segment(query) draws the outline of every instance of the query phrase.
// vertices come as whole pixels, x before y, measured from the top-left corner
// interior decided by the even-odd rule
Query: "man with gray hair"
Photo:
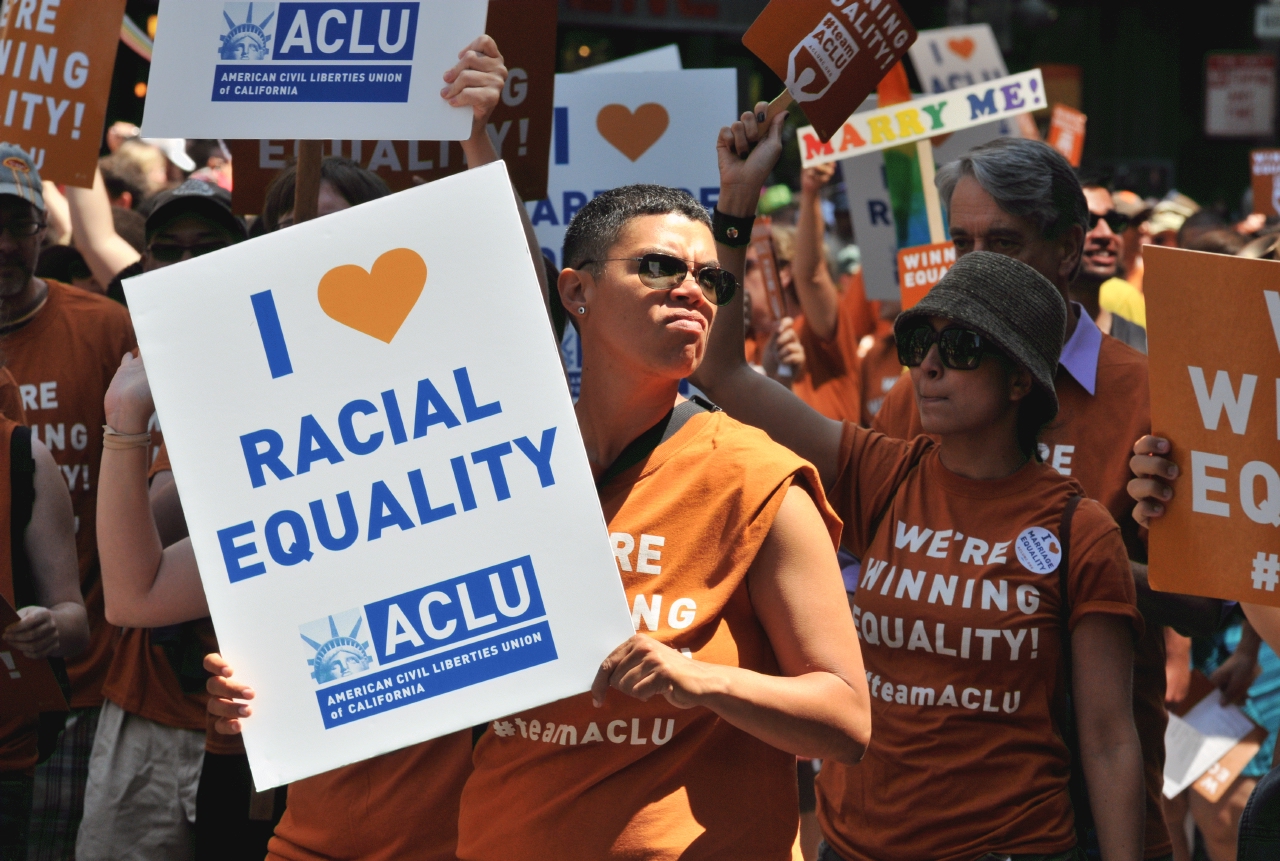
[[[1062,155],[1042,142],[1003,137],[978,147],[937,171],[936,181],[958,257],[976,250],[992,251],[1026,262],[1051,281],[1068,301],[1066,337],[1054,383],[1060,402],[1059,416],[1040,434],[1039,459],[1079,481],[1088,495],[1104,504],[1120,526],[1128,551],[1147,628],[1135,649],[1134,715],[1143,748],[1147,806],[1145,859],[1170,859],[1172,850],[1160,805],[1163,781],[1166,677],[1163,626],[1199,634],[1215,631],[1222,617],[1222,602],[1152,591],[1147,582],[1145,538],[1134,528],[1126,486],[1131,475],[1128,463],[1133,442],[1150,431],[1150,404],[1146,356],[1107,334],[1103,334],[1087,312],[1071,300],[1070,287],[1079,272],[1089,221],[1088,203],[1074,172]],[[872,427],[894,437],[910,438],[922,432],[910,378],[905,377],[891,390]]]

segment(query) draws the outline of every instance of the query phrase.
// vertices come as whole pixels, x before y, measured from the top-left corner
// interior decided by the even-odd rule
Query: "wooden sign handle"
[[[940,201],[935,182],[935,165],[931,140],[926,138],[916,144],[930,236],[930,244],[938,244],[946,241]]]
[[[794,105],[794,99],[789,90],[785,90],[769,103],[766,113],[766,117],[763,125],[766,129],[771,125],[775,117],[780,113],[788,110],[793,103]]]
[[[296,177],[294,219],[295,224],[314,219],[318,214],[318,198],[321,179],[321,166],[323,158],[322,141],[316,140],[304,140],[299,142]]]

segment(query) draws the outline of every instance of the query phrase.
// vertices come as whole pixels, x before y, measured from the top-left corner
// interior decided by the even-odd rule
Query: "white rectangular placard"
[[[129,280],[126,290],[221,649],[237,674],[258,693],[244,737],[257,787],[278,785],[587,690],[602,658],[634,632],[505,165],[498,162]]]
[[[444,73],[456,63],[458,53],[485,30],[487,0],[319,0],[264,2],[237,0],[162,0],[143,124],[148,137],[337,139],[350,137],[351,127],[359,127],[367,139],[424,140],[461,140],[470,136],[473,111],[468,107],[450,107],[440,96]]]

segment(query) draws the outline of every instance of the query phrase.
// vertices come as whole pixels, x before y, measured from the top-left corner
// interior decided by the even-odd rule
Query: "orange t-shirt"
[[[796,331],[806,355],[806,373],[792,383],[793,392],[815,410],[834,420],[860,422],[864,395],[859,346],[862,338],[876,329],[877,304],[867,301],[861,274],[841,276],[843,291],[840,297],[835,331],[830,339],[823,341],[806,326],[803,316],[795,318]]]
[[[885,400],[889,392],[903,375],[904,369],[899,360],[891,321],[880,321],[882,325],[878,326],[876,333],[870,336],[869,348],[862,354],[860,367],[861,381],[860,389],[862,397],[860,423],[864,426],[870,426]]]
[[[455,861],[460,795],[471,770],[471,732],[466,730],[289,784],[286,808],[268,845],[267,861]]]
[[[1059,676],[1061,643],[1058,535],[1066,502],[1082,492],[1078,484],[1033,461],[1007,478],[989,481],[968,480],[944,468],[934,441],[921,436],[909,443],[846,423],[832,498],[845,519],[844,546],[864,561],[854,612],[872,696],[873,741],[863,761],[855,767],[826,762],[818,778],[818,813],[826,839],[846,861],[971,861],[985,853],[1050,854],[1069,850],[1075,843],[1068,783],[1071,757],[1056,728],[1066,700]],[[1084,499],[1073,517],[1068,577],[1071,628],[1086,614],[1112,614],[1143,630],[1125,551],[1116,523],[1099,503]]]
[[[48,447],[68,483],[76,519],[79,566],[91,636],[88,650],[66,663],[72,687],[72,707],[83,708],[101,704],[101,687],[107,673],[117,628],[106,623],[98,564],[95,519],[98,470],[102,452],[103,398],[123,356],[137,345],[128,313],[121,305],[104,297],[47,279],[48,301],[35,317],[19,329],[0,338],[0,349],[17,384],[33,436]]]
[[[26,772],[35,767],[38,758],[37,733],[39,714],[35,707],[18,709],[16,714],[0,718],[0,772]],[[3,526],[0,530],[0,593],[10,605],[16,607],[12,562],[12,551],[10,534],[11,498],[10,448],[12,432],[17,423],[4,416],[0,421],[0,522]],[[11,651],[11,647],[0,639],[0,651]],[[5,705],[12,708],[12,702]]]
[[[644,703],[611,690],[602,709],[594,708],[587,693],[493,722],[481,739],[474,754],[475,771],[463,793],[457,857],[471,861],[646,859],[788,859],[798,822],[795,758],[730,725],[706,708],[677,709],[660,696]],[[696,416],[644,461],[621,474],[602,489],[601,502],[637,630],[702,661],[742,667],[773,675],[780,673],[773,650],[752,606],[746,576],[792,483],[809,491],[826,517],[835,539],[839,527],[811,466],[756,431],[718,413]]]
[[[1054,379],[1061,407],[1058,416],[1041,434],[1040,454],[1046,464],[1080,482],[1088,496],[1101,502],[1120,526],[1131,559],[1146,561],[1146,547],[1130,514],[1135,503],[1127,492],[1133,442],[1150,432],[1150,404],[1147,357],[1114,338],[1102,335],[1093,396],[1062,366]],[[1163,629],[1151,623],[1135,646],[1134,690],[1134,717],[1143,749],[1147,818],[1144,858],[1167,856],[1171,849],[1160,798],[1163,787],[1166,673]],[[909,374],[891,390],[873,428],[905,440],[922,432]]]

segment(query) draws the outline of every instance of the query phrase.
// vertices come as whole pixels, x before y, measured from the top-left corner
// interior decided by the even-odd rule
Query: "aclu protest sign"
[[[975,86],[940,94],[922,96],[906,102],[854,114],[847,119],[839,133],[826,142],[812,126],[797,129],[803,167],[809,167],[955,132],[1036,110],[1046,105],[1042,78],[1039,69],[1029,71]]]
[[[715,147],[719,129],[735,120],[737,102],[736,69],[702,69],[665,72],[621,72],[610,74],[560,74],[556,76],[553,138],[546,199],[526,203],[539,242],[544,252],[560,267],[564,232],[573,215],[591,199],[608,189],[635,183],[654,183],[686,189],[706,207],[714,207],[719,191],[719,174]]]
[[[903,312],[913,307],[939,282],[956,260],[956,250],[953,242],[946,242],[900,249],[898,253],[898,271],[900,280],[901,304]]]
[[[917,39],[907,52],[922,87],[929,93],[941,93],[1008,76],[1007,68],[991,27],[987,23],[920,31]]]
[[[1153,433],[1169,439],[1180,476],[1165,515],[1151,525],[1149,567],[1151,584],[1159,590],[1280,606],[1280,440],[1277,397],[1280,393],[1280,263],[1150,246],[1144,250]]]
[[[245,2],[162,0],[143,123],[146,137],[333,139],[347,137],[354,127],[370,138],[401,140],[465,140],[471,132],[472,109],[450,106],[439,97],[445,71],[455,64],[460,50],[484,32],[486,0],[323,0],[319,2]]]
[[[1280,174],[1280,149],[1255,149],[1250,152],[1251,183],[1253,202],[1252,212],[1268,215],[1280,215],[1280,182],[1276,181]]]
[[[505,160],[518,193],[528,201],[545,197],[551,132],[556,30],[556,0],[490,0],[486,30],[501,50],[509,74],[500,99],[489,121],[488,132],[500,157]],[[394,193],[466,169],[462,148],[458,142],[429,141],[343,140],[327,141],[324,153],[348,157],[380,176]],[[294,140],[228,140],[235,166],[234,206],[238,213],[261,213],[267,187],[277,173],[296,157],[298,143]]]
[[[275,786],[587,690],[603,657],[634,632],[507,172],[498,162],[127,281],[125,286],[221,649],[258,694],[244,736],[257,788]],[[480,289],[483,314],[459,311]]]
[[[846,119],[875,89],[878,83],[916,40],[916,30],[896,0],[772,0],[744,35],[742,43],[782,79],[792,98],[801,106],[820,140],[825,142],[841,129]]]
[[[4,113],[3,139],[16,144],[28,152],[44,180],[86,188],[93,185],[125,0],[96,0],[78,3],[44,0],[6,0],[0,8],[0,78],[11,78],[7,94],[0,95]]]

